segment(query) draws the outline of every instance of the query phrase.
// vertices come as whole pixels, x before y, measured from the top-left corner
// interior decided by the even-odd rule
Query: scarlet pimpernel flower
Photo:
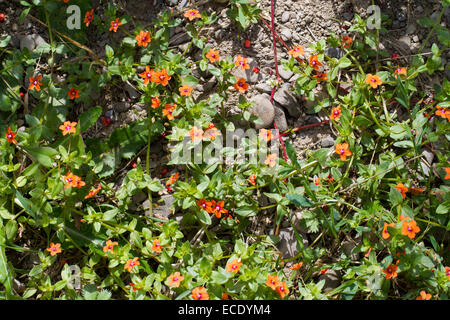
[[[191,10],[186,11],[184,15],[184,17],[188,18],[191,21],[197,18],[201,18],[201,16],[198,10],[194,9],[189,9]]]
[[[417,234],[420,230],[420,229],[417,225],[416,221],[414,220],[409,220],[411,221],[405,220],[402,223],[402,228],[401,233],[404,235],[406,235],[411,239],[415,238],[416,232]]]
[[[303,262],[298,262],[300,263],[297,263],[293,265],[290,267],[288,268],[292,270],[297,270],[301,268],[303,264]]]
[[[151,101],[152,101],[151,107],[154,109],[158,108],[160,106],[161,102],[161,100],[157,97],[153,97]]]
[[[209,213],[212,213],[212,207],[211,209],[212,203],[212,202],[205,199],[199,199],[201,200],[197,200],[197,202],[196,202],[199,207],[205,210]]]
[[[385,270],[381,270],[385,273],[385,278],[388,279],[394,278],[398,275],[396,271],[398,269],[397,265],[393,264],[390,264]]]
[[[58,243],[54,244],[53,241],[51,244],[50,242],[50,247],[46,249],[49,253],[50,251],[50,255],[53,256],[57,254],[62,252],[61,245],[62,244]]]
[[[327,79],[327,73],[319,72],[317,74],[312,77],[315,78],[316,78],[318,84],[319,83],[322,81],[326,81]]]
[[[400,183],[396,185],[395,188],[396,189],[401,193],[403,198],[407,197],[406,196],[407,191],[408,193],[408,188],[401,183]]]
[[[194,88],[186,84],[179,88],[180,94],[182,96],[190,95],[193,89]]]
[[[296,46],[290,50],[289,50],[288,54],[293,56],[295,58],[299,57],[299,56],[304,54],[304,51],[303,47],[298,45],[299,46]]]
[[[383,229],[382,234],[383,239],[387,239],[391,236],[390,235],[388,232],[387,227],[393,227],[391,228],[395,227],[395,224],[393,223],[388,224],[385,222],[384,221],[384,225]]]
[[[160,253],[162,250],[162,248],[159,242],[159,239],[154,239],[152,243],[152,250],[157,253]]]
[[[189,133],[191,140],[191,141],[195,142],[203,139],[203,133],[204,133],[202,129],[198,128],[195,126],[193,126],[189,132]]]
[[[445,167],[445,170],[446,174],[444,178],[444,180],[446,180],[450,179],[450,167]]]
[[[151,80],[153,83],[152,79],[153,79],[157,76],[157,72],[152,69],[151,70],[149,66],[146,66],[145,69],[146,70],[138,75],[144,79],[144,85],[147,85]]]
[[[341,45],[345,48],[349,48],[351,45],[353,41],[353,38],[349,36],[344,36],[342,40]]]
[[[172,120],[174,119],[173,112],[177,106],[176,104],[166,104],[162,112],[163,112],[163,115],[167,117],[168,120]]]
[[[213,200],[211,202],[211,212],[209,213],[216,214],[214,215],[218,218],[221,218],[222,214],[224,214],[228,213],[228,210],[224,208],[224,201],[220,201],[216,202],[217,201]]]
[[[275,289],[279,286],[280,282],[277,275],[268,275],[268,278],[266,282],[264,283],[268,286],[273,290],[277,290]]]
[[[210,62],[213,63],[216,61],[217,61],[220,59],[219,52],[220,51],[211,49],[205,55],[207,59],[209,59]]]
[[[435,111],[435,115],[440,116],[441,118],[450,120],[450,109],[446,108],[448,107],[444,107],[437,105],[436,106],[437,110]]]
[[[7,129],[7,131],[5,135],[8,142],[10,143],[17,144],[17,140],[16,142],[15,138],[17,135],[17,133],[16,132],[12,132],[10,126],[8,126]]]
[[[289,293],[289,289],[287,287],[285,282],[283,281],[280,285],[276,287],[276,291],[277,291],[281,298],[283,298]]]
[[[236,66],[241,68],[241,70],[245,71],[246,69],[250,69],[250,65],[248,63],[248,59],[239,55],[236,57],[235,64]]]
[[[137,44],[138,46],[147,47],[148,45],[151,41],[150,33],[143,30],[141,30],[139,34],[136,36]]]
[[[39,75],[34,78],[33,77],[29,77],[29,90],[31,90],[35,89],[36,91],[40,91],[40,86],[43,84],[39,81],[43,78],[41,77],[43,76]]]
[[[91,189],[87,195],[86,194],[85,199],[87,199],[95,196],[101,189],[101,184],[99,183],[96,188],[91,188]]]
[[[118,19],[117,17],[115,21],[111,21],[110,24],[111,26],[109,30],[110,31],[116,32],[119,26],[123,24],[119,21],[119,17]]]
[[[349,149],[349,144],[347,143],[338,143],[335,148],[335,152],[339,155],[341,160],[344,161],[345,161],[347,157],[351,155],[351,151]]]
[[[420,296],[417,297],[416,300],[431,300],[432,295],[428,293],[425,293],[427,292],[423,290],[421,291],[420,292]]]
[[[168,285],[171,287],[179,288],[180,284],[184,279],[184,278],[185,277],[181,276],[180,272],[176,272],[172,274],[168,277]]]
[[[266,159],[264,163],[265,164],[269,166],[270,167],[274,167],[276,164],[277,155],[275,154],[269,154]]]
[[[380,85],[383,83],[380,79],[378,75],[373,75],[369,73],[369,74],[366,75],[365,83],[370,85],[371,87],[375,89]]]
[[[272,134],[271,130],[261,129],[259,133],[259,137],[263,139],[263,140],[267,142],[271,140],[272,138]]]
[[[166,183],[166,187],[167,186],[171,185],[177,181],[179,176],[179,172],[176,172],[174,175],[170,176],[170,177]]]
[[[408,69],[399,67],[395,69],[394,74],[394,75],[397,80],[398,75],[405,75],[407,74],[407,70]]]
[[[242,264],[242,262],[240,262],[237,258],[233,260],[234,261],[228,263],[226,267],[226,271],[229,272],[237,273],[239,270]]]
[[[330,119],[336,121],[338,120],[341,115],[341,108],[342,107],[338,106],[334,108],[333,108],[330,115]]]
[[[65,136],[67,134],[75,133],[76,132],[76,128],[77,122],[74,122],[66,121],[61,125],[60,124],[59,129],[62,130],[62,134]]]
[[[311,55],[309,59],[309,65],[314,68],[315,71],[319,70],[319,67],[323,65],[318,61],[318,55]]]
[[[105,246],[103,248],[103,252],[105,253],[109,252],[113,254],[114,253],[113,250],[114,246],[117,246],[118,244],[119,243],[114,241],[108,240],[107,239]]]
[[[135,266],[140,266],[139,257],[135,257],[135,258],[127,260],[126,265],[125,263],[124,269],[128,271],[129,272],[131,272]]]
[[[242,93],[244,93],[248,90],[249,84],[247,83],[246,82],[244,78],[236,78],[237,81],[233,86],[235,89]]]
[[[75,89],[76,88],[71,88],[67,93],[72,101],[74,99],[76,98],[79,98],[79,90]]]
[[[87,11],[85,15],[84,22],[86,25],[86,27],[89,27],[90,24],[93,20],[93,13],[94,9],[90,9],[92,10]]]
[[[207,292],[206,287],[205,289],[202,285],[201,287],[197,287],[193,289],[192,294],[192,298],[195,300],[209,300],[209,295]]]

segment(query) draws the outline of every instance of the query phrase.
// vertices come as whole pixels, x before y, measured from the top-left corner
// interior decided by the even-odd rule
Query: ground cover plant
[[[439,18],[421,18],[416,22],[427,34],[416,53],[406,57],[382,48],[381,40],[392,22],[383,10],[379,17],[379,28],[373,28],[374,20],[354,13],[351,22],[342,23],[344,35],[332,33],[318,41],[287,44],[275,29],[273,10],[262,10],[260,1],[233,0],[220,4],[227,10],[224,18],[205,3],[163,10],[148,24],[142,24],[118,1],[32,0],[14,3],[20,15],[18,22],[33,21],[49,38],[29,47],[23,37],[18,49],[11,34],[0,37],[0,295],[2,299],[187,299],[191,300],[318,299],[385,299],[424,300],[449,298],[450,265],[449,238],[450,177],[449,152],[450,88],[442,59],[449,50],[450,34],[442,19],[450,4],[448,0],[439,1]],[[223,18],[229,19],[240,38],[253,25],[259,24],[272,35],[274,67],[271,80],[270,104],[283,84],[278,64],[296,76],[289,93],[302,98],[302,106],[310,115],[326,114],[327,120],[278,131],[279,122],[266,125],[254,108],[259,104],[247,96],[252,84],[247,75],[263,72],[241,53],[226,55],[205,36]],[[328,125],[336,138],[332,146],[300,151],[290,141],[299,131]],[[121,122],[114,110],[97,103],[104,96],[117,94],[126,90],[127,98],[118,105],[126,107],[134,99],[133,117]],[[106,35],[101,54],[88,47],[89,38]],[[231,135],[248,130],[238,147],[225,144]],[[189,41],[180,50],[175,30],[182,30]],[[431,91],[425,88],[424,79],[431,75],[439,76]],[[205,95],[198,88],[209,85],[208,78],[216,80]],[[0,23],[8,23],[9,15],[1,14]],[[253,43],[243,37],[246,49]],[[196,160],[207,149],[209,156]],[[154,165],[163,160],[162,171]],[[235,157],[233,161],[219,161],[226,157]]]

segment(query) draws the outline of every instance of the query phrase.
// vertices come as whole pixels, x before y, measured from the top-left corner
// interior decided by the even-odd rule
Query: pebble
[[[32,35],[26,35],[20,38],[20,49],[22,52],[24,48],[26,48],[30,51],[34,50],[34,49],[36,46],[33,38]]]
[[[262,120],[263,124],[256,124],[255,129],[268,128],[272,127],[275,115],[275,111],[274,107],[270,101],[270,97],[266,94],[261,94],[256,96],[252,99],[255,103],[251,111],[255,115],[259,117]]]
[[[340,272],[332,269],[328,269],[324,274],[320,275],[319,280],[320,281],[325,279],[325,283],[322,289],[324,291],[322,292],[327,292],[336,288],[340,285],[341,279],[341,277]]]
[[[285,41],[289,41],[292,37],[292,33],[289,29],[285,28],[280,32],[280,35],[284,42]]]
[[[282,254],[284,259],[288,259],[297,255],[299,246],[294,230],[291,226],[287,228],[283,228],[279,230],[280,241],[277,246]],[[309,245],[309,241],[307,239],[307,234],[300,234],[303,240],[303,245],[305,248]]]
[[[343,54],[345,54],[343,50],[339,48],[328,48],[325,50],[325,54],[331,58],[334,58],[339,59],[345,55]]]
[[[333,138],[329,135],[328,135],[321,139],[321,146],[324,148],[330,147],[334,146],[335,142],[334,138]]]
[[[287,81],[292,77],[294,73],[292,71],[285,69],[286,68],[282,65],[279,65],[278,68],[279,75],[285,80]]]
[[[261,92],[268,93],[270,94],[272,92],[272,88],[269,84],[265,83],[259,83],[255,85],[255,89],[256,89]]]
[[[284,23],[288,22],[290,18],[290,13],[289,11],[285,11],[285,13],[284,11],[281,18],[281,22]]]
[[[127,91],[130,98],[133,99],[138,99],[140,97],[139,93],[135,90],[133,86],[126,82],[124,85],[125,86],[125,90]]]
[[[274,100],[276,101],[282,106],[286,108],[290,116],[297,118],[300,116],[300,112],[299,105],[294,95],[289,91],[290,85],[291,84],[287,83],[282,85],[280,89],[278,89],[274,95]]]
[[[274,121],[276,124],[279,131],[282,132],[283,132],[289,129],[286,118],[285,113],[282,108],[278,106],[275,104],[274,108],[275,112]]]
[[[175,199],[172,195],[168,194],[169,195],[164,195],[160,198],[164,201],[160,202],[158,200],[158,207],[157,207],[152,211],[156,214],[166,217],[167,217],[174,212],[173,211],[171,207],[175,200]]]
[[[115,104],[114,102],[113,108],[118,112],[126,112],[131,106],[132,105],[128,102],[116,102]]]
[[[292,215],[292,223],[298,232],[305,233],[305,234],[309,233],[308,229],[302,226],[302,219],[303,221],[302,211],[295,211]]]

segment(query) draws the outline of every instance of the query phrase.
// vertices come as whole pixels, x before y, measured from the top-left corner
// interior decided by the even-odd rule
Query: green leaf
[[[295,149],[290,142],[286,141],[285,144],[287,154],[292,163],[296,168],[300,168],[300,164],[298,163],[296,150]]]
[[[449,201],[445,201],[447,202],[442,203],[438,206],[436,210],[436,214],[447,214],[449,211],[450,203]]]
[[[302,195],[296,194],[287,194],[286,197],[290,202],[296,206],[303,207],[312,207],[313,205],[313,204],[309,199]]]
[[[235,213],[240,216],[244,217],[248,217],[256,215],[257,211],[256,208],[248,206],[243,206],[235,209]]]
[[[55,149],[48,147],[24,147],[26,146],[22,147],[31,155],[41,164],[46,167],[53,167],[53,165],[51,157],[52,157],[58,154],[58,153]]]
[[[198,218],[202,223],[206,225],[210,225],[212,221],[211,222],[211,218],[209,214],[204,210],[198,210],[197,209],[196,214]]]
[[[102,112],[102,107],[98,106],[88,110],[80,115],[80,131],[83,132],[90,128],[91,126],[95,124]]]
[[[10,266],[7,262],[7,260],[5,252],[5,246],[4,246],[6,241],[2,225],[0,228],[0,283],[2,283],[5,289],[6,298],[11,299],[14,295],[12,290],[13,286],[12,284],[12,280],[13,274],[11,269],[10,271]]]

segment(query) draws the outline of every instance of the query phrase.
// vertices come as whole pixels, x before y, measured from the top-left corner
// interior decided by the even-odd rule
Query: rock
[[[255,124],[255,128],[258,129],[264,128],[268,128],[272,127],[275,115],[275,111],[274,107],[270,101],[270,97],[266,94],[262,94],[254,97],[253,100],[255,103],[251,111],[255,115],[261,119],[263,123],[261,124]]]
[[[126,91],[127,91],[130,98],[133,99],[138,99],[140,96],[138,92],[134,89],[134,87],[127,82],[125,82],[124,86]]]
[[[416,25],[414,23],[410,23],[412,24],[409,24],[406,30],[406,34],[411,35],[409,34],[413,34],[416,30]]]
[[[294,231],[292,227],[280,229],[279,233],[280,241],[277,245],[278,248],[282,254],[284,260],[296,256],[298,252],[299,245]],[[309,245],[309,241],[307,240],[307,236],[304,234],[300,234],[303,240],[303,246],[306,247]]]
[[[286,108],[290,116],[297,118],[301,115],[300,111],[299,104],[293,93],[291,93],[289,89],[290,85],[287,83],[282,85],[280,89],[278,89],[274,95],[274,100],[276,101],[282,106]]]
[[[430,167],[432,164],[434,158],[434,154],[430,151],[426,149],[424,151],[423,149],[422,155],[425,159],[422,158],[420,161],[420,164],[424,174],[428,177],[430,173]]]
[[[286,68],[282,65],[279,65],[278,68],[279,75],[285,80],[287,81],[292,77],[294,73],[292,71],[285,69]]]
[[[310,116],[308,120],[308,124],[312,124],[321,122],[322,121],[318,116],[312,115],[314,116]]]
[[[354,261],[356,261],[359,259],[359,255],[356,253],[352,253],[352,250],[357,247],[356,246],[355,244],[349,241],[345,241],[341,243],[344,253]]]
[[[20,50],[24,51],[22,50],[25,48],[26,48],[30,51],[34,50],[36,46],[32,35],[26,35],[20,38]]]
[[[425,159],[428,163],[429,164],[431,165],[433,161],[434,157],[434,153],[427,149],[424,149],[422,153],[422,156],[426,158]]]
[[[163,195],[161,198],[162,201],[159,201],[157,207],[153,209],[153,213],[163,217],[169,217],[169,215],[173,213],[172,206],[172,205],[175,200],[175,198],[170,194],[166,195]]]
[[[284,42],[285,41],[289,41],[292,37],[292,33],[289,29],[285,28],[282,31],[281,29],[280,35]],[[280,52],[282,52],[281,50]]]
[[[114,110],[118,112],[126,112],[131,106],[132,105],[128,102],[115,102],[113,106]]]
[[[320,281],[325,279],[325,283],[322,289],[324,291],[322,292],[327,292],[336,288],[340,285],[341,277],[340,272],[332,269],[328,269],[324,274],[320,275],[319,280]]]
[[[182,0],[178,6],[179,9],[181,9],[185,7],[187,3],[187,0]]]
[[[343,50],[339,48],[328,48],[325,50],[325,54],[331,58],[334,58],[339,59],[345,55],[343,54],[345,54]]]
[[[47,43],[40,35],[36,34],[32,34],[32,37],[35,43],[35,46],[38,47],[40,45],[48,44]]]
[[[303,216],[302,215],[303,211],[295,211],[291,216],[293,226],[295,227],[297,231],[301,233],[308,234],[309,232],[309,230],[305,227],[302,225],[304,224],[302,220],[303,220]]]
[[[407,7],[403,6],[399,8],[398,9],[396,15],[397,20],[401,22],[406,20],[408,11]]]
[[[290,13],[289,11],[285,11],[285,13],[284,11],[281,18],[281,22],[284,23],[288,22],[290,18]]]
[[[335,142],[334,138],[332,138],[329,134],[322,139],[321,140],[321,146],[324,148],[326,148],[334,146]]]
[[[286,117],[284,112],[282,108],[276,105],[274,106],[275,112],[274,121],[276,124],[279,131],[282,132],[286,131],[289,127],[288,128]]]
[[[175,6],[178,2],[178,0],[166,0],[166,3],[170,6]]]
[[[27,287],[27,286],[15,278],[13,278],[13,288],[17,293],[21,293],[25,291]]]
[[[416,43],[420,41],[418,36],[416,35],[414,35],[412,39],[412,41]]]
[[[234,75],[239,78],[244,78],[247,83],[253,83],[257,82],[260,78],[260,73],[257,73],[253,72],[253,68],[258,66],[257,65],[256,61],[252,58],[248,58],[247,63],[249,64],[250,68],[244,71],[240,68],[236,68],[232,73]]]
[[[255,85],[255,89],[256,89],[261,92],[268,93],[270,94],[272,92],[272,88],[269,84],[265,83],[260,83]]]
[[[191,38],[187,33],[183,32],[179,33],[178,33],[173,36],[170,37],[169,44],[171,46],[176,46],[190,41],[191,39]]]

